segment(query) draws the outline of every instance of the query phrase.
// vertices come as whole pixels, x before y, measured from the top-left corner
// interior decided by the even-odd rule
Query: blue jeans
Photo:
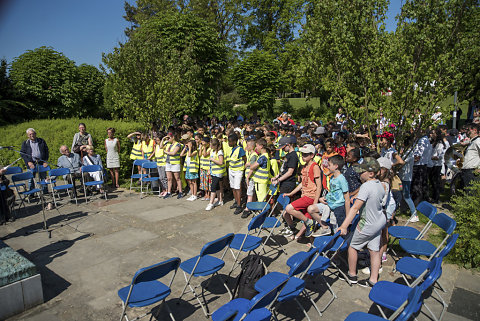
[[[402,191],[403,197],[409,208],[411,212],[412,217],[416,211],[414,203],[410,195],[411,181],[403,181],[402,179],[402,187],[403,187]]]

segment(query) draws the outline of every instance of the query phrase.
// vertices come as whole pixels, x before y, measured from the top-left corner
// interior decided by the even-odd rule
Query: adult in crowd
[[[83,123],[79,123],[79,132],[77,132],[74,136],[71,148],[71,152],[72,151],[77,154],[82,158],[83,156],[86,152],[86,146],[90,145],[93,146],[93,140],[90,134],[86,132],[86,125]]]
[[[428,135],[425,132],[422,137],[418,141],[413,151],[414,161],[412,176],[412,197],[416,206],[422,201],[425,200],[428,183],[428,171],[427,167],[429,162],[431,162],[432,148]]]
[[[107,167],[110,171],[110,175],[112,178],[112,187],[119,188],[119,179],[120,159],[119,155],[120,151],[120,144],[119,140],[115,136],[115,128],[111,127],[107,129],[107,133],[108,137],[105,141],[105,148],[107,153],[107,157],[106,161],[107,163]],[[153,151],[150,157],[154,155]]]
[[[57,167],[62,168],[68,168],[71,173],[72,180],[70,180],[70,177],[64,177],[64,179],[67,179],[68,183],[73,184],[75,196],[77,194],[75,182],[77,178],[82,182],[81,177],[82,179],[81,165],[82,167],[81,160],[79,154],[71,153],[69,149],[65,144],[60,147],[60,152],[62,155],[58,158],[57,163]],[[82,173],[86,181],[88,181],[89,177],[88,173]]]
[[[26,132],[28,139],[22,143],[21,150],[21,155],[28,169],[35,170],[36,166],[40,166],[47,167],[48,163],[47,162],[49,158],[49,150],[46,142],[41,138],[37,137],[36,131],[32,128],[28,128]],[[39,175],[40,179],[46,179],[46,172],[40,172]],[[34,188],[33,179],[29,183],[29,190]],[[47,194],[48,190],[47,185],[43,185],[43,192]]]
[[[480,140],[479,135],[480,125],[475,123],[469,123],[467,129],[468,127],[468,134],[469,142],[468,146],[465,151],[464,162],[462,168],[462,177],[463,183],[465,187],[469,186],[473,181],[480,179]]]

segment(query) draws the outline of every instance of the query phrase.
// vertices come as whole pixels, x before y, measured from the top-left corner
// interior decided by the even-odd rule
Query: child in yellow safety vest
[[[255,190],[258,201],[263,202],[266,200],[267,195],[269,178],[270,166],[270,159],[269,155],[267,151],[267,141],[263,138],[261,138],[256,141],[256,150],[259,155],[257,160],[254,164],[250,166],[250,171],[246,178],[247,186],[252,178],[255,185]]]
[[[201,145],[200,152],[199,150],[200,156],[200,190],[204,190],[204,196],[203,200],[210,201],[210,187],[211,183],[210,168],[210,163],[209,159],[210,155],[210,138],[202,136]]]
[[[211,184],[210,193],[210,201],[206,208],[207,211],[212,210],[214,207],[223,205],[223,184],[222,179],[226,172],[225,167],[224,156],[221,144],[218,139],[214,138],[211,142],[210,163]],[[218,195],[218,201],[215,203],[215,199]]]
[[[181,166],[180,163],[180,154],[182,146],[179,142],[180,136],[178,133],[170,133],[162,140],[162,144],[166,144],[169,143],[168,147],[165,147],[166,161],[166,166],[165,168],[167,176],[168,185],[167,189],[167,193],[163,198],[167,198],[171,197],[172,191],[173,181],[175,180],[177,185],[178,193],[178,199],[183,197],[182,189],[182,185],[180,177]]]
[[[190,191],[192,195],[186,200],[191,201],[195,201],[197,198],[197,180],[199,177],[198,170],[199,172],[198,156],[198,152],[196,142],[193,140],[191,140],[186,143],[184,148],[180,155],[181,157],[186,156],[185,160],[184,167],[186,167],[185,179],[186,179],[189,185]]]
[[[141,139],[141,135],[143,135],[139,132],[134,132],[127,135],[127,138],[131,140],[133,143],[132,152],[131,150],[130,159],[133,160],[142,159],[141,148],[142,141]],[[137,165],[137,169],[139,174],[141,173],[141,166]]]
[[[229,157],[229,178],[230,186],[233,192],[235,203],[229,208],[235,209],[234,214],[236,215],[240,214],[243,210],[241,203],[241,186],[243,178],[245,163],[247,159],[245,151],[242,147],[237,145],[238,139],[238,135],[234,133],[228,136],[228,144],[231,151]]]
[[[256,162],[258,155],[255,150],[256,145],[254,140],[246,140],[246,155],[247,161],[245,164],[245,179],[249,176],[254,175],[255,171],[250,169]],[[255,190],[255,185],[253,179],[246,181],[247,185],[247,203],[252,202]],[[244,218],[248,217],[250,215],[250,211],[246,208],[243,213],[241,217]],[[251,171],[253,173],[250,175]]]
[[[163,148],[161,146],[161,142],[163,137],[156,137],[155,140],[156,143],[154,156],[157,164],[157,166],[159,177],[159,183],[161,191],[160,195],[158,196],[163,197],[166,195],[168,183],[165,170],[166,160],[166,155]]]

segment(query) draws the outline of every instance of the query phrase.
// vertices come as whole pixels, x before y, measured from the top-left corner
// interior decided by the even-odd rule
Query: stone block
[[[41,278],[40,274],[35,275],[35,276],[25,279],[21,281],[23,293],[24,307],[25,310],[29,309],[44,302],[43,298],[43,294]]]
[[[9,317],[24,311],[24,305],[21,282],[18,281],[13,283],[6,285],[0,288],[0,320],[4,320]]]

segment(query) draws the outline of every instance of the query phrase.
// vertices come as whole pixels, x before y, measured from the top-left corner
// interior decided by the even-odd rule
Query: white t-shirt
[[[377,234],[386,226],[386,217],[383,212],[382,201],[385,195],[385,189],[379,180],[375,179],[366,182],[362,184],[359,190],[357,198],[365,202],[360,210],[360,219],[356,229],[362,234],[372,236]]]

